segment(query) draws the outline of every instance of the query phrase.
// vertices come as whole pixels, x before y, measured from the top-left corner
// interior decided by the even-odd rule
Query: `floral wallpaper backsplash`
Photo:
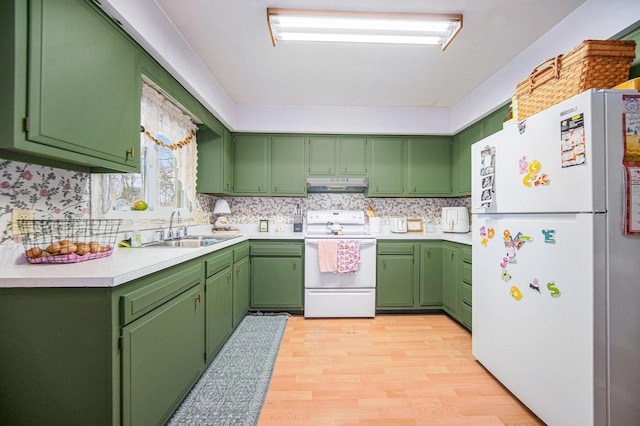
[[[11,225],[11,213],[13,209],[29,209],[34,211],[34,219],[77,219],[90,217],[90,175],[83,173],[0,159],[0,244],[12,240]]]
[[[13,209],[31,209],[34,213],[34,219],[76,219],[91,218],[91,175],[89,174],[0,159],[0,244],[12,242],[11,221],[11,213]],[[447,206],[470,206],[470,197],[452,198],[368,198],[361,194],[310,194],[306,197],[223,197],[229,202],[232,214],[226,216],[233,225],[257,224],[260,219],[268,219],[280,224],[291,224],[298,205],[303,215],[309,210],[332,209],[342,209],[365,210],[369,204],[378,216],[385,218],[391,216],[413,218],[421,218],[428,224],[439,224],[441,208]],[[202,208],[203,217],[212,222],[217,218],[212,214],[217,197],[198,193],[198,200]],[[20,242],[18,237],[15,242]]]

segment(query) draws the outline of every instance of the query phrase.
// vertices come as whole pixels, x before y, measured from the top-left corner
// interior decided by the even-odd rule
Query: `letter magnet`
[[[546,229],[541,231],[544,236],[545,240],[544,241],[545,243],[554,244],[556,243],[555,236],[556,231],[552,229]]]
[[[547,289],[551,292],[551,296],[555,298],[556,298],[560,297],[561,293],[559,289],[558,289],[553,281],[547,284]]]
[[[510,274],[507,270],[503,269],[502,271],[501,278],[505,283],[509,282],[511,279],[512,278]]]
[[[522,299],[523,296],[521,291],[520,291],[518,287],[514,286],[513,285],[510,289],[510,294],[514,299],[518,301]]]

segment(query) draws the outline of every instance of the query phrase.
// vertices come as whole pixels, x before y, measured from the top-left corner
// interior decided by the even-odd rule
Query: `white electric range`
[[[364,211],[354,210],[317,210],[307,212],[307,230],[305,236],[305,295],[304,314],[305,318],[375,317],[376,283],[376,238],[366,231]],[[342,240],[358,248],[360,261],[356,272],[321,272],[318,255],[318,246],[328,239]]]

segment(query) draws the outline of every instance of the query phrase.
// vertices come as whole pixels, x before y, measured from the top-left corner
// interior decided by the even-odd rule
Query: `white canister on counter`
[[[372,233],[380,233],[381,231],[381,218],[379,217],[369,217],[369,232]]]

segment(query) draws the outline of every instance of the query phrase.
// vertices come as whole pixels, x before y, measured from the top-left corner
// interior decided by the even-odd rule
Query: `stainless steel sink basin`
[[[174,239],[150,243],[141,246],[147,248],[177,247],[184,248],[196,248],[203,247],[226,241],[230,239],[240,237],[240,235],[226,236],[204,235],[194,235]]]

